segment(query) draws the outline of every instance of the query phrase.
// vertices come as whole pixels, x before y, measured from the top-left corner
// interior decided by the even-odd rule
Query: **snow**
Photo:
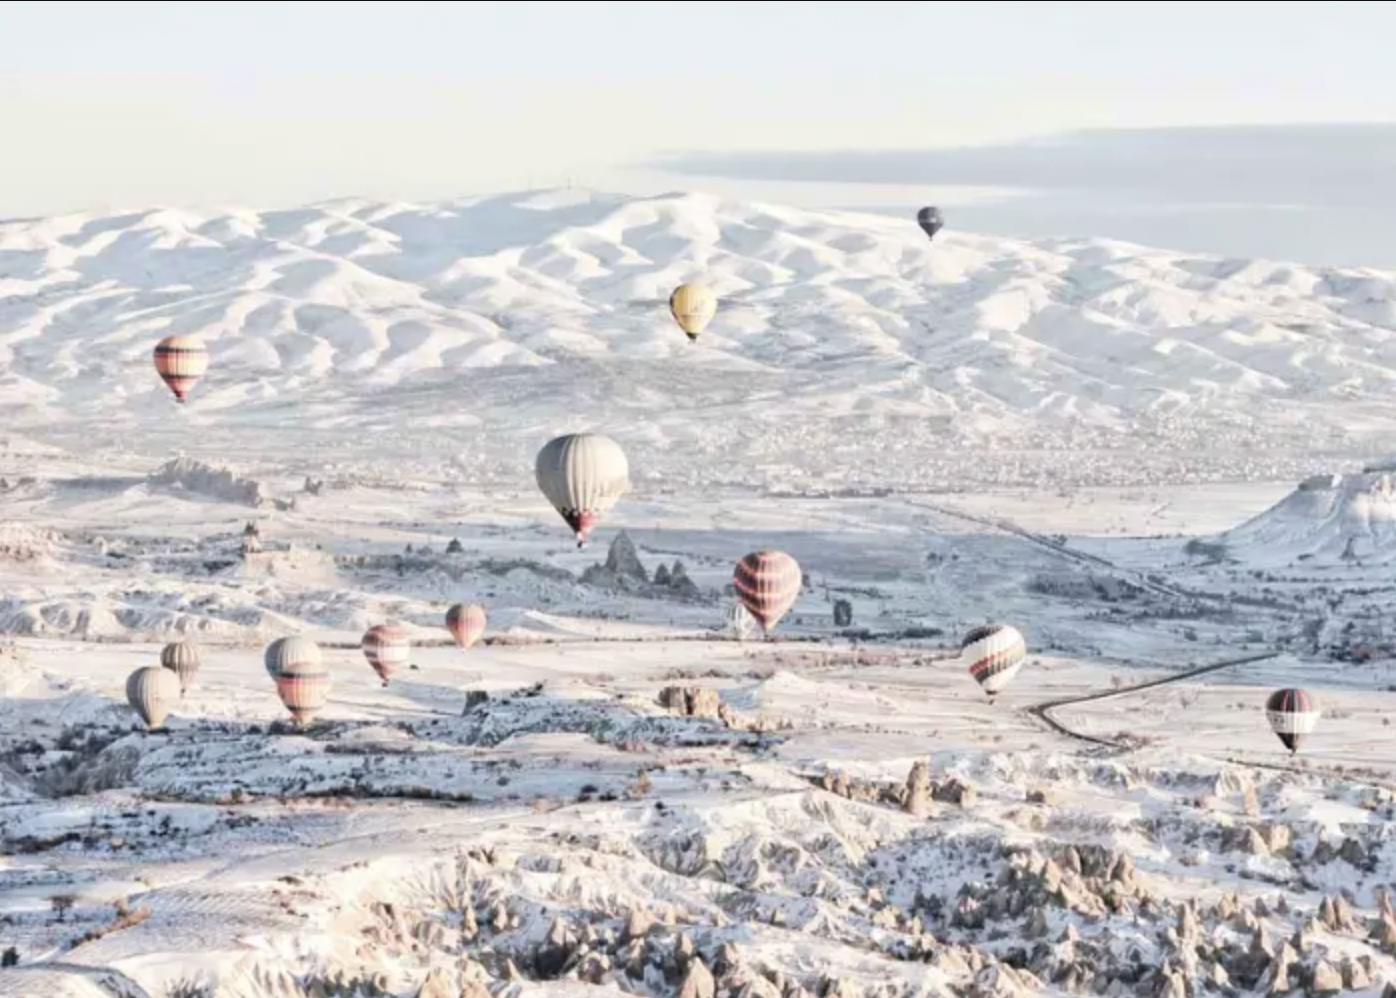
[[[1011,241],[946,231],[930,244],[911,221],[730,202],[697,193],[645,198],[559,190],[419,205],[342,201],[290,211],[145,211],[0,224],[0,498],[0,944],[20,965],[0,970],[0,995],[354,995],[674,993],[744,995],[1198,994],[1270,986],[1280,970],[1300,989],[1334,969],[1363,996],[1396,979],[1396,918],[1383,942],[1383,890],[1396,885],[1396,763],[1389,732],[1396,647],[1389,636],[1391,274],[1208,259],[1102,240]],[[552,435],[602,431],[626,448],[635,486],[581,551],[533,485],[533,454]],[[733,639],[728,586],[736,559],[767,546],[795,556],[808,583],[772,641]],[[266,642],[297,632],[319,641],[335,685],[317,723],[294,729],[260,660]],[[162,732],[145,732],[124,700],[125,676],[186,636],[203,648],[201,672]],[[1031,654],[1013,684],[990,704],[957,660],[959,636],[991,618],[1021,629]],[[150,346],[172,331],[205,337],[211,371],[179,408],[150,368]],[[1291,684],[1314,691],[1323,717],[1295,760],[1265,727],[1265,694]],[[666,315],[668,290],[689,278],[709,282],[724,304],[694,345]],[[411,662],[384,688],[359,649],[364,629],[391,619],[412,636]],[[444,610],[459,600],[487,608],[486,640],[463,652],[445,634]],[[613,542],[645,570],[596,571]],[[1233,659],[1239,664],[1135,691],[1130,686]],[[653,582],[677,562],[695,589]],[[851,628],[833,626],[833,600],[852,606]]]

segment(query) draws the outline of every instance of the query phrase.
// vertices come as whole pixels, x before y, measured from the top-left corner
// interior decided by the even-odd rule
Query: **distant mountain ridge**
[[[969,448],[986,456],[1044,447],[1192,452],[1215,465],[1223,454],[1322,451],[1374,442],[1394,427],[1389,401],[1396,378],[1396,275],[1189,256],[1103,240],[1010,241],[945,230],[931,244],[911,219],[733,202],[700,193],[637,197],[565,189],[491,196],[427,205],[341,200],[294,210],[199,212],[163,209],[103,216],[75,215],[0,224],[0,411],[10,428],[37,438],[157,452],[208,450],[235,457],[304,452],[311,436],[323,454],[378,456],[390,447],[408,461],[460,459],[481,471],[525,464],[548,433],[590,425],[624,438],[645,469],[713,478],[738,465],[764,470],[766,484],[937,483],[939,455]],[[173,332],[201,335],[213,356],[210,372],[178,415],[149,362],[155,340]],[[689,344],[667,314],[667,294],[682,280],[702,280],[722,296],[718,316],[696,344]]]

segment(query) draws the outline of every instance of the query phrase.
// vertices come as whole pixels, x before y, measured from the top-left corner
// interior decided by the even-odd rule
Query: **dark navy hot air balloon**
[[[920,209],[917,215],[917,222],[931,240],[943,228],[944,220],[938,208],[932,206],[928,206]]]

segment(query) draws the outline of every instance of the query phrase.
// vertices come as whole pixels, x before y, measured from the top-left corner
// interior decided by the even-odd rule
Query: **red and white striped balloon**
[[[277,691],[283,703],[298,724],[308,723],[325,706],[332,684],[332,680],[327,668],[320,662],[308,659],[299,659],[283,665],[276,678]]]
[[[473,604],[469,605],[458,603],[449,608],[446,614],[446,627],[459,647],[467,650],[483,636],[487,623],[486,613],[482,607]]]
[[[403,628],[392,624],[380,624],[369,628],[362,637],[362,649],[370,665],[383,681],[383,685],[387,686],[391,678],[409,662],[411,649],[409,636]]]
[[[800,593],[803,579],[801,568],[794,558],[784,552],[772,550],[763,550],[748,554],[737,563],[734,573],[734,586],[738,600],[767,633],[772,630],[794,604]]]
[[[158,373],[179,403],[184,403],[189,392],[207,371],[209,364],[208,350],[198,338],[186,335],[173,335],[160,339],[153,351],[153,363]]]

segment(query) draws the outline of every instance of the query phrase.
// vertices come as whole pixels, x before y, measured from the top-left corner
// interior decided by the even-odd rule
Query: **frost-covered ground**
[[[220,996],[336,994],[324,980],[364,978],[363,994],[417,995],[428,976],[545,995],[570,980],[662,996],[686,985],[735,993],[957,994],[1153,993],[1179,980],[1263,986],[1282,964],[1295,983],[1331,972],[1374,987],[1396,970],[1380,937],[1380,889],[1395,884],[1388,676],[1381,661],[1351,664],[1295,646],[1276,658],[1116,699],[1054,708],[1058,723],[1119,748],[1084,743],[1050,729],[1029,708],[1283,646],[1283,615],[1150,581],[1151,572],[1076,562],[1076,548],[1154,545],[1182,553],[1188,538],[1140,540],[1158,507],[1103,489],[1071,500],[1092,505],[1104,535],[1052,543],[1079,512],[1034,510],[1033,533],[1007,533],[1016,500],[790,499],[712,493],[698,506],[662,500],[624,504],[591,548],[579,552],[540,504],[423,485],[327,488],[270,514],[140,481],[64,483],[35,458],[33,483],[15,488],[5,535],[6,629],[19,636],[3,660],[2,947],[14,946],[20,969],[0,972],[0,994],[168,994],[179,982],[204,981]],[[769,541],[797,555],[812,583],[780,631],[795,641],[736,643],[721,632],[733,554]],[[261,664],[260,645],[299,630],[323,643],[336,685],[322,720],[303,734],[292,730]],[[125,675],[182,632],[204,644],[203,672],[164,733],[144,733],[122,699]],[[1011,689],[990,705],[951,655],[950,638],[989,615],[1018,622],[1037,653]],[[1292,682],[1318,691],[1326,717],[1296,766],[1265,727],[1261,704],[1269,689]],[[356,646],[363,628],[391,616],[414,628],[413,667],[383,689]],[[623,528],[647,574],[678,561],[694,585],[687,592],[594,571]],[[440,616],[454,599],[481,600],[491,611],[490,643],[462,653],[447,642]],[[691,717],[662,691],[674,686],[716,691]],[[856,642],[832,625],[831,599],[852,603]],[[1158,490],[1160,504],[1207,503],[1202,489]],[[259,521],[262,552],[242,555],[242,525]],[[120,973],[128,993],[74,966]],[[909,796],[908,772],[926,763],[926,784]],[[1202,957],[1174,937],[1179,930],[1202,938]],[[1247,489],[1219,494],[1244,511]]]
[[[1389,565],[1396,546],[1392,480],[1363,461],[1386,441],[1390,276],[1219,262],[1108,243],[1016,243],[948,233],[933,246],[898,222],[690,198],[630,199],[556,194],[432,207],[337,204],[296,212],[60,219],[0,226],[0,392],[8,431],[0,453],[0,784],[0,953],[0,996],[142,996],[683,994],[684,998],[918,995],[1349,993],[1376,997],[1396,975],[1396,919],[1382,899],[1396,881]],[[532,454],[552,434],[585,426],[611,433],[630,454],[635,487],[581,552],[532,484]],[[809,584],[773,642],[735,642],[723,631],[733,562],[765,545],[794,554]],[[265,643],[295,632],[322,644],[336,685],[321,719],[293,730],[260,661]],[[144,732],[124,702],[124,678],[179,635],[204,647],[202,674],[163,732]],[[958,635],[991,617],[1019,625],[1034,653],[1016,682],[991,705],[953,657]],[[152,340],[171,330],[205,334],[216,365],[182,410],[148,368]],[[1263,698],[1282,684],[1314,690],[1325,716],[1296,762],[1265,727]],[[692,349],[662,311],[672,281],[707,274],[727,306]],[[363,629],[392,617],[413,633],[412,666],[384,689],[357,648]],[[487,642],[465,653],[449,644],[441,617],[453,601],[480,601],[491,615]],[[1230,659],[1255,660],[1136,693],[1129,686]],[[849,602],[852,626],[833,625],[834,601]]]

